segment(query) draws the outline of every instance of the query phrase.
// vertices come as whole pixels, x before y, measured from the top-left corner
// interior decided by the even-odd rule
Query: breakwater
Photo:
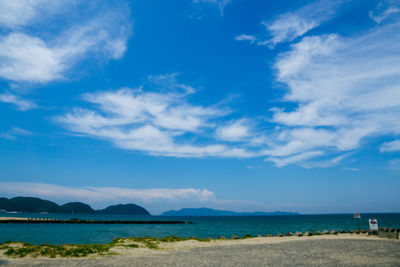
[[[273,216],[230,216],[208,217],[189,217],[183,216],[179,217],[155,216],[91,215],[77,215],[21,213],[19,214],[3,214],[0,220],[9,216],[24,218],[34,218],[68,220],[72,218],[107,221],[121,220],[126,221],[141,221],[145,220],[160,221],[190,221],[194,224],[187,223],[171,224],[90,224],[34,223],[30,224],[18,223],[0,224],[0,242],[13,241],[22,241],[34,244],[86,244],[97,243],[106,244],[118,237],[146,237],[150,236],[160,238],[170,235],[179,236],[187,238],[193,236],[204,238],[210,237],[214,239],[224,235],[227,239],[234,235],[242,236],[249,234],[253,236],[270,234],[274,236],[279,233],[285,235],[288,231],[294,234],[298,231],[304,233],[308,231],[313,233],[326,229],[330,230],[334,229],[340,233],[340,230],[358,229],[358,223],[352,214]],[[368,218],[378,219],[379,227],[400,228],[400,213],[393,214],[363,214],[360,223],[360,229],[368,229]]]
[[[137,220],[92,220],[78,219],[74,218],[66,220],[59,219],[37,218],[20,218],[16,219],[12,218],[8,218],[0,220],[0,223],[7,224],[11,223],[14,224],[27,224],[25,223],[34,224],[41,224],[45,223],[50,224],[187,224],[193,224],[193,222],[187,221],[172,221],[158,220],[160,221],[152,220],[145,220],[141,221]]]

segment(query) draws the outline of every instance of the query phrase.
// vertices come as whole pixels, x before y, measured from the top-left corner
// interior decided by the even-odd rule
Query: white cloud
[[[325,168],[332,167],[337,165],[345,159],[351,155],[351,153],[346,153],[348,154],[343,154],[333,158],[327,160],[307,161],[299,164],[303,167],[306,168]],[[343,169],[355,171],[355,168],[345,168]]]
[[[295,128],[293,129],[281,130],[275,138],[275,144],[270,145],[270,149],[266,149],[264,153],[270,156],[277,156],[281,157],[288,156],[298,153],[302,152],[322,146],[329,147],[332,143],[336,135],[330,131],[325,130],[321,129],[305,128]]]
[[[12,33],[7,36],[0,37],[0,77],[10,80],[15,81],[42,82],[46,82],[61,78],[61,72],[65,70],[65,67],[59,55],[53,50],[47,47],[44,41],[38,38],[19,33]]]
[[[13,1],[7,0],[0,0],[0,26],[10,28],[14,28],[26,25],[32,22],[38,15],[38,9],[49,12],[53,10],[55,6],[60,4],[60,1],[56,0],[17,0]]]
[[[0,25],[8,27],[14,27],[28,23],[35,15],[35,9],[33,6],[35,3],[35,1],[16,1],[0,0]]]
[[[303,7],[296,11],[280,15],[277,19],[271,22],[265,22],[263,23],[271,35],[271,39],[266,42],[273,46],[281,42],[293,41],[296,38],[303,35],[310,30],[318,26],[324,22],[332,19],[336,14],[337,8],[342,4],[342,0],[320,0],[322,1],[317,1]]]
[[[263,21],[262,23],[265,27],[270,37],[266,39],[263,37],[256,37],[252,35],[248,35],[244,34],[237,37],[236,40],[240,41],[245,40],[261,45],[267,45],[271,48],[274,48],[276,44],[284,42],[290,42],[303,35],[312,29],[317,27],[324,22],[331,20],[336,16],[337,10],[343,2],[342,0],[322,0],[318,1],[315,1],[295,11],[289,12],[282,14],[270,21]]]
[[[40,183],[0,182],[0,192],[2,195],[23,196],[30,196],[39,197],[57,200],[70,201],[85,201],[96,204],[101,203],[113,203],[136,202],[146,203],[160,201],[183,201],[186,199],[194,199],[200,201],[207,201],[215,198],[215,194],[207,189],[196,189],[192,188],[174,189],[163,188],[141,189],[136,189],[113,187],[72,187]]]
[[[301,70],[311,62],[315,57],[319,56],[330,55],[338,45],[337,36],[333,34],[329,35],[306,37],[300,42],[296,44],[292,45],[292,50],[289,52],[280,55],[275,67],[279,70],[278,79],[283,80],[287,77],[298,74]]]
[[[24,111],[32,109],[37,108],[37,105],[34,103],[28,100],[21,98],[20,96],[9,93],[5,92],[7,93],[0,94],[0,102],[8,103],[11,104],[15,105],[15,106],[17,110]]]
[[[304,18],[295,15],[290,13],[282,15],[276,20],[272,23],[262,22],[273,37],[269,40],[266,41],[262,44],[270,44],[273,46],[278,43],[290,41],[294,40],[297,37],[301,36],[318,25],[314,20],[309,21]]]
[[[394,140],[394,141],[383,143],[380,148],[380,152],[393,152],[400,151],[400,140]]]
[[[223,16],[224,14],[224,10],[227,4],[228,4],[233,0],[193,0],[193,3],[198,4],[198,3],[211,4],[217,6],[220,12],[220,15]]]
[[[26,136],[33,135],[33,133],[24,129],[17,127],[13,127],[10,131],[6,132],[0,132],[0,137],[3,138],[11,140],[16,140],[17,138],[17,136]]]
[[[289,110],[275,108],[271,110],[273,114],[272,121],[283,126],[278,132],[272,148],[266,150],[266,155],[275,156],[290,157],[286,161],[277,160],[273,161],[282,166],[286,162],[294,162],[296,153],[306,153],[311,150],[339,153],[360,147],[361,141],[371,136],[375,137],[389,134],[394,135],[400,134],[400,70],[400,47],[396,44],[400,43],[400,23],[394,23],[375,28],[365,34],[350,38],[345,38],[335,35],[327,35],[306,37],[298,43],[293,45],[291,50],[280,55],[275,65],[278,72],[277,79],[287,86],[288,91],[282,100],[298,104],[296,108]]]
[[[238,120],[232,121],[223,126],[220,127],[216,129],[217,138],[222,140],[231,141],[242,141],[247,138],[252,134],[250,131],[249,123],[244,119],[240,119]]]
[[[207,189],[187,188],[159,188],[141,189],[114,187],[95,187],[91,186],[77,187],[65,186],[52,184],[29,182],[0,182],[0,194],[5,197],[26,196],[32,196],[50,200],[62,204],[72,201],[79,201],[87,203],[96,209],[101,209],[113,204],[130,203],[138,204],[149,210],[151,214],[158,214],[164,211],[172,209],[178,209],[191,207],[196,208],[205,207],[237,211],[273,211],[278,208],[283,209],[293,208],[293,204],[281,203],[273,206],[258,202],[245,200],[218,199],[214,192]]]
[[[0,138],[2,138],[10,140],[14,140],[17,138],[9,133],[5,132],[0,132]]]
[[[191,86],[181,83],[177,82],[176,77],[180,74],[176,73],[171,73],[173,74],[165,74],[156,76],[152,75],[148,76],[149,81],[155,85],[159,86],[161,90],[162,89],[165,90],[165,89],[177,91],[181,91],[181,93],[191,94],[195,92],[197,90]]]
[[[45,11],[51,7],[56,11],[66,10],[65,5],[56,0],[53,4],[44,1],[29,1],[1,1],[0,5],[3,9],[0,13],[0,26],[11,27],[11,33],[0,35],[0,77],[11,81],[18,82],[45,83],[64,78],[64,74],[76,63],[92,55],[96,55],[108,59],[120,59],[126,50],[126,43],[129,33],[129,25],[126,21],[126,13],[115,10],[102,11],[96,16],[85,21],[74,24],[68,23],[64,25],[63,30],[58,29],[56,34],[52,32],[47,34],[45,25],[40,32],[25,30],[35,17],[45,17]],[[48,24],[53,23],[50,18]],[[16,4],[8,4],[12,2]]]
[[[26,136],[33,135],[33,133],[27,130],[17,127],[13,127],[10,132],[13,134],[18,135]]]
[[[383,1],[379,3],[379,4],[376,11],[370,11],[369,15],[372,20],[379,24],[386,20],[394,18],[399,18],[400,16],[400,3],[397,1]]]
[[[234,147],[224,144],[213,143],[208,140],[215,135],[216,120],[228,114],[227,109],[214,107],[205,107],[188,103],[190,89],[183,92],[170,91],[168,85],[165,92],[145,92],[140,88],[135,90],[126,88],[115,91],[107,91],[88,94],[84,95],[84,100],[98,106],[98,111],[76,108],[70,113],[55,119],[73,132],[96,138],[108,140],[112,142],[118,147],[125,149],[140,151],[154,155],[178,157],[249,157],[258,155],[254,152],[249,151],[244,147]],[[222,130],[222,134],[231,139],[242,137],[246,134],[243,130],[245,126],[235,124],[229,129]],[[176,83],[174,89],[178,84],[180,89],[192,87]],[[160,80],[151,76],[151,80]]]
[[[288,157],[279,157],[281,158],[275,157],[269,157],[264,160],[269,161],[274,162],[277,167],[283,167],[290,164],[297,163],[302,163],[309,159],[319,156],[323,155],[325,153],[322,151],[310,151],[301,153]]]
[[[250,41],[248,42],[253,43],[258,40],[257,39],[256,37],[252,35],[243,34],[238,36],[237,37],[236,35],[235,40],[240,41]]]

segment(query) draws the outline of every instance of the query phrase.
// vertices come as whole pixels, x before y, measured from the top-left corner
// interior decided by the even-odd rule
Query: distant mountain
[[[62,213],[63,211],[61,207],[55,203],[50,201],[32,197],[16,197],[3,202],[4,206],[0,206],[0,210],[12,211],[38,213],[42,212],[57,213]]]
[[[15,211],[16,209],[15,205],[8,199],[6,198],[0,198],[0,210],[9,211]]]
[[[84,203],[78,202],[70,202],[61,206],[61,207],[66,213],[79,214],[96,214],[96,211],[94,210],[88,205]]]
[[[284,215],[297,215],[300,213],[290,212],[279,211],[271,212],[238,212],[223,210],[217,210],[206,208],[183,208],[185,209],[175,210],[170,210],[165,212],[160,215],[163,216],[261,216]]]
[[[84,203],[78,202],[73,202],[67,203],[61,206],[53,202],[47,200],[43,200],[39,198],[31,197],[17,197],[9,199],[5,198],[0,198],[0,211],[3,210],[9,212],[16,212],[39,213],[44,212],[48,213],[71,214],[104,214],[127,215],[151,215],[148,211],[142,207],[134,204],[118,205],[110,206],[102,210],[95,211],[88,205]]]
[[[105,214],[124,215],[150,215],[150,214],[147,210],[140,206],[133,204],[128,204],[122,205],[124,204],[121,204],[117,205],[113,205],[101,210],[99,210],[95,211],[99,214]]]

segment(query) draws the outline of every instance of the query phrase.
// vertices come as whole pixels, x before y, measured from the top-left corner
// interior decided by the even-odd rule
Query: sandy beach
[[[334,235],[303,237],[262,237],[239,240],[214,240],[210,242],[201,242],[194,240],[160,244],[159,249],[117,247],[113,248],[114,256],[91,256],[83,258],[58,258],[54,259],[46,258],[25,258],[19,259],[9,258],[4,255],[0,255],[0,265],[9,266],[246,266],[297,265],[318,265],[323,266],[352,265],[374,266],[378,265],[393,266],[400,266],[400,241],[364,235],[341,234],[343,235]]]

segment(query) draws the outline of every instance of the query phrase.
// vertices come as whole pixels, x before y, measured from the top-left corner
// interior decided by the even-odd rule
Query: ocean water
[[[107,243],[118,237],[143,237],[147,236],[160,237],[171,235],[186,237],[195,236],[202,238],[210,237],[215,238],[221,235],[228,238],[234,235],[242,236],[246,234],[261,235],[301,231],[321,231],[325,229],[346,230],[357,229],[357,222],[351,214],[307,215],[272,216],[189,217],[143,216],[78,215],[32,214],[26,214],[22,213],[14,214],[0,213],[2,217],[16,216],[21,217],[68,219],[73,217],[84,219],[107,220],[171,220],[190,221],[194,224],[156,225],[137,225],[77,224],[0,224],[0,243],[8,241],[21,241],[36,244],[66,244]],[[368,218],[374,218],[378,220],[379,227],[400,228],[400,213],[383,213],[379,214],[361,214],[360,225],[362,229],[368,229]]]

